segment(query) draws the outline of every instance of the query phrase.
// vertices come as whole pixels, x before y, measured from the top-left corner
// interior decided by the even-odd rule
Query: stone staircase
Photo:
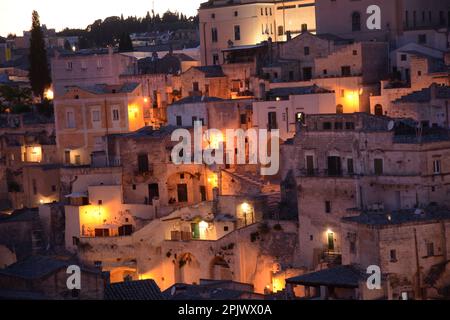
[[[232,171],[228,170],[223,170],[224,172],[237,178],[257,186],[257,187],[262,188],[263,188],[265,184],[264,180],[261,179],[256,176],[255,176],[241,172]]]

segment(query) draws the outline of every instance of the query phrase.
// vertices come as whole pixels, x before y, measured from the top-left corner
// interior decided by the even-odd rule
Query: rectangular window
[[[328,175],[331,176],[340,176],[342,173],[341,162],[341,158],[337,156],[329,156],[328,159],[327,164],[328,162]]]
[[[284,34],[284,30],[283,26],[278,26],[278,36],[283,36]]]
[[[434,249],[434,245],[431,241],[430,243],[427,243],[426,246],[427,252],[427,256],[430,257],[435,255]]]
[[[81,156],[79,155],[75,155],[75,165],[81,165]]]
[[[199,90],[199,83],[197,82],[193,82],[193,90],[194,92],[198,92]]]
[[[247,124],[247,118],[246,114],[241,114],[240,117],[240,124],[242,125]]]
[[[92,111],[92,121],[95,122],[99,122],[100,120],[100,111],[96,110]]]
[[[396,250],[392,249],[391,251],[390,249],[390,261],[393,262],[397,262],[397,259]]]
[[[325,213],[331,213],[331,201],[325,201]]]
[[[178,202],[188,202],[188,195],[187,184],[178,184],[177,186],[177,190]]]
[[[421,44],[426,44],[427,42],[427,38],[426,34],[422,34],[418,35],[418,43]]]
[[[218,42],[218,33],[217,28],[212,28],[211,31],[212,38],[212,42]]]
[[[310,55],[310,48],[308,47],[304,47],[304,55],[306,56]]]
[[[138,156],[138,169],[139,173],[145,173],[149,171],[148,159],[148,155],[146,154],[141,154],[139,155]]]
[[[276,112],[269,112],[268,115],[268,129],[271,130],[278,129],[277,122],[277,116]]]
[[[73,111],[67,111],[66,114],[66,127],[69,128],[75,128],[75,116]]]
[[[176,116],[176,125],[178,126],[182,126],[182,117],[180,116]]]
[[[235,41],[237,41],[241,40],[240,26],[239,25],[235,25],[237,26],[234,26],[234,37]]]
[[[323,130],[331,130],[332,128],[332,123],[330,122],[324,122],[323,125]]]
[[[308,81],[312,79],[312,68],[310,67],[307,67],[303,68],[303,79],[304,81]]]
[[[213,54],[213,65],[218,65],[219,63],[219,58],[218,54]]]
[[[344,78],[345,77],[351,76],[351,67],[349,66],[342,66],[341,69],[341,74]]]
[[[383,173],[383,159],[374,159],[374,171],[375,175],[382,175]]]
[[[307,175],[311,176],[314,175],[314,170],[315,172],[314,165],[314,157],[311,155],[307,155],[306,158],[306,163]]]
[[[119,121],[120,119],[119,110],[117,109],[113,109],[113,121]]]
[[[441,172],[441,161],[439,160],[434,160],[433,163],[433,173],[436,174],[440,174]]]
[[[353,159],[349,158],[348,160],[347,158],[347,171],[349,175],[354,174],[354,168]]]

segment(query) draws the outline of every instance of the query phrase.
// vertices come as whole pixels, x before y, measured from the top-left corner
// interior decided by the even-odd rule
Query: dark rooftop
[[[158,286],[154,280],[150,279],[150,280],[129,281],[118,283],[110,284],[106,286],[105,291],[105,300],[163,300],[164,298]]]
[[[394,103],[425,103],[429,102],[433,99],[450,99],[450,86],[441,86],[434,84],[429,87],[422,90],[413,92],[394,101]],[[435,91],[433,96],[433,90]]]
[[[216,97],[204,96],[190,96],[183,98],[171,104],[174,105],[189,104],[196,103],[207,102],[211,102],[224,101],[224,99]]]
[[[218,66],[215,65],[211,66],[200,66],[192,67],[195,69],[200,71],[200,72],[204,73],[206,78],[223,77],[225,77],[225,74],[224,74],[221,66]]]
[[[109,136],[115,136],[121,138],[132,138],[130,139],[139,138],[144,138],[148,137],[159,138],[167,136],[172,134],[173,131],[179,128],[179,127],[168,125],[170,126],[164,126],[158,129],[154,129],[151,127],[147,126],[133,132],[120,134],[113,134]]]
[[[398,225],[410,223],[419,223],[426,222],[431,223],[444,220],[450,220],[450,211],[446,208],[430,207],[425,209],[411,209],[389,212],[374,212],[366,211],[357,216],[341,218],[343,222],[350,222],[372,226],[385,226]]]
[[[317,94],[328,93],[332,93],[334,92],[320,87],[316,85],[311,85],[313,86],[295,87],[289,87],[277,88],[271,89],[268,93],[269,98],[284,97],[288,97],[292,95],[298,95]]]
[[[139,85],[139,83],[123,83],[125,84],[117,85],[113,85],[99,84],[92,86],[79,86],[79,88],[88,92],[95,94],[101,94],[122,93],[130,93],[134,91]]]
[[[350,288],[357,288],[360,281],[365,281],[368,275],[359,267],[355,265],[343,265],[335,267],[318,271],[287,279],[286,280],[287,283],[298,284],[308,286],[330,286]]]
[[[33,209],[27,208],[23,208],[25,209],[20,209],[16,210],[10,215],[6,214],[2,215],[0,215],[0,224],[3,223],[17,222],[32,221],[33,219],[38,217],[38,209],[34,208]]]
[[[70,265],[71,264],[69,260],[60,260],[52,257],[46,256],[41,256],[37,255],[35,256],[31,256],[21,261],[15,263],[11,265],[4,269],[0,269],[0,275],[11,276],[29,280],[42,278],[55,272]]]

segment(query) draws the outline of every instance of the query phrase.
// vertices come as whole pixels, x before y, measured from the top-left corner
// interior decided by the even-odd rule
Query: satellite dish
[[[392,119],[390,122],[389,120],[388,127],[388,131],[392,131],[393,130],[395,126],[395,123]]]

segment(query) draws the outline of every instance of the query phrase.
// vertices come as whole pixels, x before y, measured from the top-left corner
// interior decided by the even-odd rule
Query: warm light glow
[[[248,213],[251,209],[250,205],[248,203],[244,202],[245,203],[242,203],[241,207],[243,212],[244,212]]]
[[[72,46],[72,51],[76,52],[74,51],[76,51],[76,47],[74,46]]]
[[[203,221],[200,221],[202,222],[199,222],[199,228],[202,229],[206,229],[210,226],[209,225],[207,222]]]
[[[144,99],[145,104],[146,103],[148,102],[148,98],[146,96]]]
[[[208,144],[207,148],[210,149],[218,149],[220,145],[221,142],[224,142],[224,138],[222,133],[217,132],[213,132],[207,131],[209,132],[205,133]]]
[[[27,147],[22,147],[22,160],[25,162],[41,162],[42,160],[42,147],[40,146],[25,146]]]
[[[328,234],[332,234],[334,232],[330,229],[327,229],[326,233]]]
[[[211,173],[208,177],[208,183],[210,186],[210,187],[214,188],[218,187],[218,175],[215,173]]]
[[[52,89],[50,88],[46,90],[45,89],[44,96],[47,100],[53,100],[54,98],[54,93]]]
[[[39,204],[41,204],[45,203],[44,202],[43,198],[42,200],[41,198],[39,202],[41,203]]]

